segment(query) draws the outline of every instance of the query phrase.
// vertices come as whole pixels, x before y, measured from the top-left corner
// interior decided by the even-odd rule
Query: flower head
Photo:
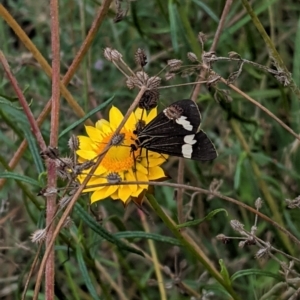
[[[147,115],[146,111],[138,108],[131,114],[120,133],[116,135],[115,131],[124,117],[119,109],[113,106],[110,110],[109,115],[109,122],[103,119],[99,120],[94,127],[90,126],[86,126],[86,131],[88,136],[79,136],[79,150],[77,150],[78,159],[80,163],[93,159],[103,152],[108,143],[112,140],[111,145],[100,164],[93,174],[88,183],[84,192],[92,192],[91,199],[91,203],[110,197],[115,200],[119,199],[125,203],[132,198],[140,198],[148,188],[148,184],[114,185],[116,183],[131,181],[144,181],[157,180],[166,177],[164,172],[160,165],[166,160],[167,156],[141,148],[136,149],[132,146],[137,137],[136,132],[137,127],[141,122],[145,124],[149,123],[157,114],[156,108],[152,110]],[[78,176],[79,182],[83,182],[87,174],[82,174]],[[100,186],[104,183],[111,183],[112,185]]]

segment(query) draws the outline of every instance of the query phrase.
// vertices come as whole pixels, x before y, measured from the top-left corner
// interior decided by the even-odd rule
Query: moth
[[[167,107],[152,120],[152,121],[145,125],[138,122],[135,131],[136,138],[134,142],[131,146],[133,151],[142,148],[163,154],[187,158],[199,161],[206,161],[215,159],[217,157],[217,153],[213,144],[211,141],[203,131],[199,129],[201,121],[201,116],[198,107],[195,102],[189,99],[186,99],[175,102]]]

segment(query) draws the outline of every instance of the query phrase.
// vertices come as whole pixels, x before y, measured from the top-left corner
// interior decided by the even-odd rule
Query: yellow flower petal
[[[120,200],[123,200],[121,201],[126,202],[129,198],[132,193],[131,189],[127,186],[129,185],[121,185],[118,190],[118,195]]]
[[[157,107],[156,107],[152,109],[149,113],[147,117],[146,122],[147,124],[153,119],[157,116]]]
[[[141,173],[142,173],[146,175],[148,174],[148,172],[147,168],[140,163],[141,162],[136,162],[136,170],[140,172]]]
[[[121,113],[119,109],[114,106],[111,107],[109,114],[110,125],[113,130],[116,130],[123,118],[123,114]]]
[[[93,193],[91,197],[91,203],[93,203],[99,200],[102,200],[108,197],[115,192],[118,188],[118,186],[108,186],[108,187],[98,190]]]
[[[95,125],[96,128],[100,130],[103,134],[103,135],[107,135],[105,134],[112,132],[111,126],[109,122],[107,120],[103,119],[102,119],[98,121],[97,121]]]
[[[147,176],[144,174],[139,172],[138,171],[137,176],[138,181],[149,181]],[[139,184],[139,188],[143,189],[147,189],[148,187],[148,185],[144,184]]]
[[[98,129],[94,127],[90,126],[85,126],[85,129],[88,135],[93,141],[98,142],[102,142],[100,141],[104,138],[102,138],[101,130]]]
[[[149,158],[147,159],[146,157],[141,160],[141,165],[143,165],[147,167],[148,168],[154,167],[160,165],[166,161],[165,159],[161,157],[159,158],[152,158],[154,159]]]
[[[76,152],[79,157],[80,155],[80,157],[85,159],[88,160],[94,159],[97,155],[97,153],[95,153],[95,151],[78,150],[77,150]]]
[[[137,191],[132,193],[131,196],[133,197],[137,197],[145,190],[142,188],[138,188]]]
[[[136,177],[135,177],[133,172],[132,169],[129,169],[127,173],[125,175],[125,181],[137,181]],[[135,185],[128,185],[132,192],[135,192],[136,191],[138,187],[137,184],[133,184]]]
[[[136,109],[134,115],[135,113],[136,120],[143,120],[145,121],[147,116],[147,112],[144,109],[138,108]]]
[[[132,112],[131,114],[126,122],[124,127],[129,131],[131,131],[135,130],[136,125],[137,121],[137,120],[134,114]]]
[[[164,173],[163,169],[157,166],[156,167],[150,168],[149,167],[149,172],[148,176],[149,180],[154,180],[159,179],[165,177],[165,173]]]
[[[93,144],[90,138],[85,136],[78,136],[79,142],[79,146],[81,150],[93,150]]]

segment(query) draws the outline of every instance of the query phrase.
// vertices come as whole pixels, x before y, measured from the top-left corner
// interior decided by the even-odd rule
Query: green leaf
[[[227,284],[227,285],[231,286],[231,280],[229,274],[225,265],[222,259],[221,260],[220,258],[219,263],[221,267],[221,269],[220,273],[222,276],[224,280]]]
[[[23,132],[28,144],[29,149],[38,173],[40,174],[40,173],[44,172],[44,167],[40,154],[40,152],[37,146],[36,141],[33,135],[28,127],[24,127]]]
[[[236,170],[234,178],[234,189],[238,189],[240,182],[242,170],[243,163],[247,156],[247,154],[244,150],[240,155],[236,166]]]
[[[134,239],[138,238],[145,239],[150,239],[155,241],[167,243],[169,244],[181,246],[181,243],[176,239],[169,237],[157,234],[142,232],[144,231],[126,231],[122,232],[119,232],[113,235],[116,237],[120,239],[121,238]]]
[[[143,252],[139,251],[132,247],[128,246],[128,245],[117,238],[101,226],[83,209],[79,203],[76,203],[74,209],[81,219],[84,222],[94,231],[106,240],[116,245],[119,249],[128,251],[143,256]]]
[[[27,183],[34,186],[41,187],[39,182],[35,180],[30,177],[29,177],[22,175],[17,174],[12,172],[2,172],[4,173],[0,173],[0,178],[3,178],[12,179],[26,183]]]
[[[81,271],[82,277],[88,290],[90,294],[93,299],[100,299],[92,283],[92,281],[89,275],[88,270],[85,263],[80,246],[81,245],[77,245],[76,250],[76,256],[78,263],[80,271]]]
[[[114,98],[114,96],[113,96],[106,101],[101,104],[94,109],[92,110],[82,118],[75,122],[73,124],[69,126],[60,133],[59,138],[60,138],[73,129],[88,119],[97,112],[104,108],[110,104]]]
[[[273,278],[279,280],[277,281],[281,281],[284,280],[283,276],[266,271],[257,269],[245,269],[247,270],[242,270],[235,273],[231,276],[231,282],[232,282],[241,277],[248,276],[264,276]]]
[[[216,22],[217,23],[219,22],[219,18],[217,16],[210,7],[206,5],[203,1],[195,0],[192,1],[197,4],[200,8],[202,8],[203,11],[207,13],[206,14],[210,16],[210,18]]]
[[[210,219],[220,212],[222,212],[222,211],[226,213],[226,217],[228,215],[226,210],[221,208],[222,209],[218,209],[214,210],[208,214],[205,218],[193,220],[193,221],[183,223],[176,226],[177,228],[181,228],[193,226],[201,224],[202,222],[210,220]]]

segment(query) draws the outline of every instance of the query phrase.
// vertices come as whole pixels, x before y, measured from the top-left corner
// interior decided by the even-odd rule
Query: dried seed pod
[[[176,75],[175,73],[167,72],[165,75],[165,79],[168,81],[174,78]]]
[[[146,90],[139,102],[139,108],[145,109],[148,110],[152,109],[157,106],[157,103],[159,98],[159,94],[158,90]]]
[[[113,49],[111,53],[112,61],[119,61],[122,57],[121,53],[114,49]]]
[[[103,52],[104,56],[108,61],[112,61],[112,53],[111,55],[112,49],[108,47],[106,47]]]
[[[182,61],[177,59],[170,59],[172,60],[168,60],[167,63],[170,69],[170,71],[175,71],[180,69],[182,65]]]
[[[37,230],[32,234],[30,238],[33,243],[39,243],[44,242],[45,238],[46,240],[46,235],[47,233],[45,229],[39,229]]]
[[[146,85],[149,78],[149,77],[147,73],[143,71],[140,71],[136,73],[136,77],[139,82],[144,85]]]
[[[147,57],[144,50],[140,48],[138,48],[135,54],[135,60],[138,65],[142,67],[144,67],[147,63]]]
[[[198,37],[198,39],[202,46],[203,46],[206,41],[207,41],[207,37],[203,32],[199,32]]]
[[[198,62],[198,58],[197,58],[196,54],[195,54],[192,52],[188,52],[187,55],[188,59],[192,62]]]
[[[126,81],[127,88],[128,87],[131,91],[135,86],[136,88],[136,78],[131,76],[129,76]]]
[[[147,82],[147,87],[150,89],[155,89],[159,87],[161,82],[161,78],[157,76],[153,76],[149,78]]]
[[[75,151],[79,149],[79,140],[77,136],[73,135],[72,135],[68,142],[68,144],[69,148],[73,151]]]

